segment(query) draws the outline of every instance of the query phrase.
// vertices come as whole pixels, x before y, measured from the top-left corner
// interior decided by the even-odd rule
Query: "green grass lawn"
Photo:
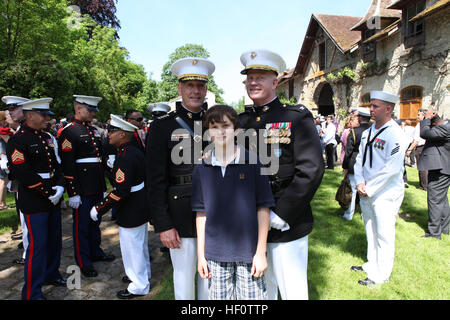
[[[450,300],[450,237],[444,234],[442,240],[421,238],[427,227],[427,209],[426,192],[418,189],[417,169],[407,168],[409,186],[406,190],[405,197],[397,220],[396,233],[396,252],[393,272],[389,283],[370,289],[357,284],[357,280],[365,278],[365,273],[350,272],[350,266],[364,263],[366,255],[366,243],[364,226],[358,205],[352,222],[336,217],[343,211],[334,199],[336,190],[343,176],[340,173],[341,169],[337,168],[333,171],[327,170],[321,185],[312,202],[315,223],[313,231],[309,237],[309,263],[308,268],[309,296],[311,300],[417,300]],[[152,299],[173,299],[173,285],[171,268],[169,268],[165,277],[152,289],[157,292]],[[17,221],[15,209],[0,211],[0,233],[10,230]],[[14,207],[14,198],[8,193],[7,204]]]
[[[333,171],[327,170],[322,183],[312,202],[313,212],[315,220],[314,230],[309,237],[309,263],[308,267],[309,299],[314,300],[446,300],[450,298],[450,245],[449,236],[444,235],[442,240],[421,238],[427,226],[427,209],[426,192],[418,189],[418,178],[417,169],[407,168],[409,188],[406,189],[404,201],[399,213],[401,218],[397,219],[396,236],[396,252],[393,272],[389,283],[370,289],[357,284],[358,279],[365,279],[365,273],[350,272],[351,265],[360,265],[365,262],[366,252],[366,242],[364,226],[358,205],[353,221],[346,221],[336,216],[344,212],[333,198],[343,176],[340,173],[341,169],[337,168]],[[168,270],[166,277],[158,285],[158,292],[153,299],[173,299],[173,286],[171,270]]]

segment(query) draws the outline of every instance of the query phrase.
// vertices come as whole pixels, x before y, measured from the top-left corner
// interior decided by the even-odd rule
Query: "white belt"
[[[90,157],[92,158],[86,158],[78,159],[77,158],[76,163],[100,163],[102,162],[100,158],[96,157]]]
[[[43,179],[50,179],[51,177],[50,178],[50,173],[38,173],[39,176]]]
[[[142,182],[141,184],[131,187],[130,193],[131,192],[135,192],[139,191],[143,189],[145,185],[145,182]]]

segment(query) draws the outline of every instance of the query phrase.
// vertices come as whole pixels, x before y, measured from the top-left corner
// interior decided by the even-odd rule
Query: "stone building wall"
[[[361,97],[372,90],[384,90],[399,95],[403,89],[412,86],[419,86],[423,87],[422,107],[429,108],[432,102],[438,113],[446,118],[450,118],[450,58],[449,54],[450,24],[450,8],[448,7],[440,12],[425,18],[425,44],[422,50],[411,49],[405,49],[401,27],[397,32],[384,39],[377,42],[377,63],[381,65],[385,59],[387,63],[385,70],[369,76],[362,76],[350,85],[330,83],[334,94],[335,113],[339,113],[339,109],[346,111],[361,104]],[[342,54],[338,49],[334,52],[335,44],[325,35],[327,39],[327,68],[323,71],[319,71],[319,48],[317,44],[313,49],[304,76],[295,76],[294,81],[294,96],[314,113],[318,113],[318,98],[321,89],[327,81],[327,74],[338,71],[347,65],[360,74],[362,66],[361,48],[352,53]],[[285,82],[277,89],[284,91],[287,97],[289,92],[289,83]],[[400,103],[397,104],[394,113],[400,118]],[[345,99],[349,95],[349,102]]]

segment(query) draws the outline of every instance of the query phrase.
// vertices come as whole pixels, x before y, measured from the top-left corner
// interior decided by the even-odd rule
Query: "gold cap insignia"
[[[198,64],[198,60],[193,60],[192,62],[192,66],[193,64],[194,66]]]
[[[252,58],[250,59],[255,59],[256,55],[257,56],[256,52],[252,52],[250,56]]]

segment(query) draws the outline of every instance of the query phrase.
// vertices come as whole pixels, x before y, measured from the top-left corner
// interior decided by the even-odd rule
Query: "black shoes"
[[[358,283],[358,284],[366,286],[371,286],[376,284],[376,283],[368,278],[367,278],[363,280],[359,280]]]
[[[98,275],[97,271],[92,267],[84,267],[80,269],[82,274],[86,277],[97,277]]]
[[[115,295],[120,299],[132,299],[137,297],[141,297],[145,295],[138,295],[130,293],[127,289],[123,289],[125,290],[121,290]]]
[[[431,235],[431,234],[427,232],[428,233],[424,233],[426,234],[421,237],[423,238],[435,238],[441,240],[441,235]]]
[[[116,257],[114,255],[110,254],[106,254],[100,257],[95,257],[91,259],[94,262],[102,261],[103,262],[110,262],[114,261]]]
[[[43,285],[51,285],[55,286],[64,287],[67,285],[67,278],[62,278],[64,277],[51,281],[45,282],[44,281]]]
[[[122,277],[122,282],[125,283],[131,283],[132,282],[129,278],[129,277],[125,275],[125,276]]]
[[[350,269],[353,271],[362,271],[364,272],[363,268],[361,267],[363,266],[352,266]]]

